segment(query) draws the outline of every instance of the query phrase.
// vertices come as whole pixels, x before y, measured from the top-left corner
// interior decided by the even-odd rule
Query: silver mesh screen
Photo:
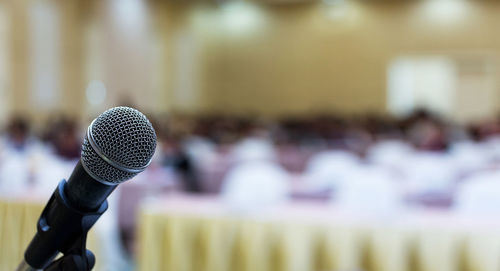
[[[81,156],[83,164],[89,173],[99,180],[112,183],[120,183],[129,179],[133,177],[139,173],[132,173],[121,170],[116,168],[112,166],[106,162],[97,154],[88,141],[86,136],[82,148],[82,152]]]
[[[148,119],[140,111],[127,107],[116,107],[108,110],[95,119],[92,125],[91,130],[93,141],[102,154],[111,161],[120,165],[126,168],[133,169],[142,168],[148,165],[154,153],[156,146],[156,135],[154,129]],[[88,172],[103,181],[114,183],[119,183],[127,180],[138,174],[121,170],[104,161],[92,147],[86,136],[82,148],[82,161]]]

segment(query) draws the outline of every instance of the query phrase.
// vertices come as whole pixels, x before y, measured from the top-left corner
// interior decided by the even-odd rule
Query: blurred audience
[[[493,174],[498,170],[500,163],[500,119],[487,120],[463,126],[444,120],[424,110],[418,110],[406,118],[400,119],[374,114],[347,117],[337,114],[320,114],[308,116],[289,116],[274,120],[264,120],[254,116],[203,115],[175,114],[151,116],[159,141],[157,152],[153,163],[135,183],[140,186],[148,184],[155,189],[140,189],[136,187],[126,192],[141,191],[134,201],[137,205],[140,198],[167,190],[194,193],[223,193],[228,200],[252,190],[255,197],[264,196],[263,191],[272,187],[276,188],[275,194],[278,199],[285,193],[291,198],[299,198],[305,195],[310,198],[338,200],[345,197],[347,191],[359,191],[359,175],[368,177],[372,172],[387,172],[377,175],[380,183],[395,183],[403,202],[407,204],[433,204],[449,206],[453,204],[455,191],[465,182],[469,182],[478,174]],[[31,129],[28,120],[21,116],[15,116],[8,122],[0,148],[0,194],[14,195],[38,192],[44,194],[49,193],[60,179],[67,178],[80,155],[81,142],[85,131],[73,118],[62,116],[52,116],[41,133]],[[391,175],[391,182],[380,181],[382,177]],[[288,187],[283,188],[284,178]],[[358,184],[350,188],[346,184]]]
[[[52,147],[55,154],[63,159],[72,160],[80,158],[80,154],[82,139],[82,131],[80,131],[78,123],[73,119],[65,116],[59,117],[54,117],[50,123],[46,125],[47,129],[42,138]]]
[[[181,140],[177,136],[173,135],[162,135],[160,139],[161,141],[160,156],[161,154],[161,164],[165,167],[172,168],[177,175],[179,179],[182,183],[182,187],[186,192],[197,193],[203,191],[193,164],[192,158],[188,156],[184,147]]]
[[[18,115],[11,118],[11,119],[7,125],[6,134],[6,148],[12,150],[21,152],[25,151],[28,147],[31,139],[30,134],[30,130],[29,121],[23,116]]]
[[[462,214],[473,212],[481,213],[500,209],[498,201],[500,180],[496,180],[500,173],[500,118],[463,126],[443,120],[425,110],[420,110],[402,120],[374,114],[347,117],[336,114],[324,114],[296,117],[290,116],[271,121],[258,118],[221,115],[198,116],[182,114],[149,115],[158,134],[158,146],[151,165],[133,181],[121,185],[112,199],[109,214],[96,228],[104,237],[113,237],[113,244],[118,244],[121,237],[129,253],[133,253],[136,219],[140,203],[146,198],[173,192],[219,195],[228,207],[238,212],[254,212],[292,200],[303,199],[331,202],[343,211],[386,216],[403,211],[408,207],[444,207]],[[80,155],[81,142],[86,131],[72,117],[53,116],[42,132],[31,128],[28,119],[16,115],[7,123],[0,145],[0,197],[34,197],[47,198],[61,179],[68,178]],[[108,263],[116,265],[118,261],[126,267],[131,267],[122,251],[120,255],[111,255]],[[121,229],[119,237],[117,227]]]

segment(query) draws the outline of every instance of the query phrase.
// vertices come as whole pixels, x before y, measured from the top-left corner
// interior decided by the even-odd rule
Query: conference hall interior
[[[41,212],[61,180],[67,180],[80,159],[89,124],[104,111],[117,106],[136,108],[149,119],[158,140],[149,167],[128,181],[119,184],[107,200],[109,208],[89,232],[87,246],[96,256],[96,271],[499,271],[500,267],[500,1],[489,0],[35,0],[0,0],[0,271],[16,270],[35,232]]]

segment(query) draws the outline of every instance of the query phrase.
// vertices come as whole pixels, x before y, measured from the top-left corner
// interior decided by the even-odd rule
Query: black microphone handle
[[[82,211],[92,211],[98,208],[114,190],[118,185],[110,185],[99,182],[89,175],[82,165],[82,161],[80,159],[68,180],[65,189],[65,193],[72,206]]]

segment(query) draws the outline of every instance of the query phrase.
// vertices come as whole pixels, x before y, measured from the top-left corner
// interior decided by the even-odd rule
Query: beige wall
[[[351,5],[352,11],[343,19],[328,18],[325,14],[325,7],[320,5],[304,5],[264,7],[270,19],[264,31],[253,38],[212,37],[212,43],[208,51],[203,73],[203,92],[208,93],[207,108],[217,110],[255,111],[276,114],[287,112],[302,112],[312,110],[334,110],[346,112],[386,111],[386,71],[388,63],[396,56],[410,54],[464,54],[477,53],[500,54],[500,36],[496,34],[500,25],[500,3],[476,1],[462,18],[452,22],[433,20],[423,15],[422,1],[398,1],[381,3],[381,1],[358,1]]]
[[[257,28],[242,34],[223,25],[221,8],[212,4],[166,3],[162,1],[148,2],[144,32],[136,39],[129,39],[119,32],[112,20],[112,1],[51,0],[56,3],[61,14],[62,95],[59,106],[50,111],[64,111],[84,118],[127,99],[147,111],[220,111],[241,113],[254,112],[271,116],[281,114],[328,110],[346,112],[386,112],[386,68],[391,59],[401,55],[456,54],[484,53],[494,55],[500,54],[500,36],[496,34],[500,28],[500,4],[495,1],[469,1],[470,5],[462,15],[444,20],[427,16],[422,1],[349,1],[346,7],[328,6],[320,3],[279,5],[256,4],[256,11],[260,17]],[[10,15],[10,84],[11,88],[10,107],[15,111],[25,111],[38,118],[45,116],[50,112],[40,112],[28,103],[30,77],[28,48],[30,44],[26,8],[32,1],[9,0],[4,6]],[[108,88],[108,100],[99,107],[90,107],[85,99],[85,87],[90,79],[101,79]],[[88,34],[93,31],[99,42],[89,51]]]

